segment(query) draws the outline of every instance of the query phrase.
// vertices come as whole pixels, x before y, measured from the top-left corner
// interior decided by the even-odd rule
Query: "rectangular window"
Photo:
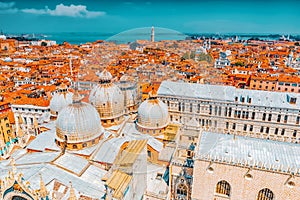
[[[265,121],[266,117],[266,113],[263,113],[262,120]]]
[[[244,126],[243,130],[246,131],[247,129],[247,125],[245,123]]]
[[[285,129],[282,129],[281,133],[282,137],[285,133]]]
[[[226,122],[226,129],[230,128],[229,127],[229,122]]]
[[[293,137],[296,137],[297,135],[297,130],[294,130],[293,133]]]
[[[278,128],[276,128],[274,132],[275,135],[279,134],[278,133]]]
[[[251,119],[255,119],[255,112],[252,112],[252,116]]]
[[[246,111],[246,117],[245,115],[246,119],[248,119],[249,115],[249,111]]]
[[[291,97],[290,100],[290,104],[296,104],[297,98],[293,97]]]
[[[260,132],[263,133],[264,127],[262,126],[261,125]]]
[[[296,119],[296,124],[299,124],[300,118],[300,116],[297,116]]]
[[[266,127],[266,133],[269,134],[269,127]]]
[[[272,117],[272,114],[269,114],[268,117],[268,121],[271,121]]]
[[[226,107],[225,107],[224,116],[227,116],[227,114],[228,110],[227,112],[228,108]]]
[[[232,128],[234,131],[236,128],[236,123],[233,123]]]
[[[281,117],[280,113],[277,117],[277,122],[280,122],[281,118]]]
[[[193,105],[194,104],[190,103],[190,112],[193,112]]]
[[[285,115],[284,119],[284,123],[287,123],[288,119],[288,115]]]
[[[237,113],[237,117],[240,118],[241,116],[241,111],[238,111]]]

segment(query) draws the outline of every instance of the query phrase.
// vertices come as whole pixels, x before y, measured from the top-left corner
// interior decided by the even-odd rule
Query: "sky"
[[[239,0],[197,0],[184,0],[180,1],[172,0],[148,0],[144,1],[140,0],[130,0],[126,1],[116,0],[69,0],[65,1],[53,0],[22,0],[6,1],[0,0],[0,30],[6,33],[38,33],[61,32],[85,32],[116,33],[135,28],[152,26],[168,28],[185,33],[268,33],[291,34],[300,34],[300,1],[296,0]]]

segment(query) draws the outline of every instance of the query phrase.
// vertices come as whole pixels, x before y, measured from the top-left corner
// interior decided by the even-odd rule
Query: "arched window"
[[[266,188],[265,188],[261,190],[260,190],[258,194],[257,200],[272,200],[274,199],[274,195],[272,191],[270,189]]]
[[[187,196],[187,186],[183,184],[179,184],[177,187],[176,191],[177,195],[182,196]]]
[[[230,193],[231,187],[229,183],[223,180],[219,182],[218,182],[216,186],[216,193],[225,195],[229,197],[230,195]]]

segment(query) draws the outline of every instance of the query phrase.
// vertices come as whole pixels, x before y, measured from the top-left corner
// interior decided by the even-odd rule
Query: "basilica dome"
[[[124,100],[124,96],[122,92],[118,86],[111,82],[112,76],[110,72],[106,70],[104,70],[104,71],[100,73],[99,78],[100,79],[99,84],[96,85],[92,90],[89,97],[89,101],[97,110],[101,118],[102,124],[105,126],[117,125],[123,121],[124,108],[125,106]]]
[[[154,95],[152,95],[140,105],[138,109],[138,120],[137,125],[139,129],[143,132],[152,133],[159,133],[168,125],[169,121],[168,109],[167,105],[160,100]]]
[[[78,94],[74,94],[72,104],[69,105],[61,110],[58,115],[56,123],[56,141],[59,146],[63,146],[66,141],[67,145],[67,149],[79,149],[90,146],[98,142],[103,132],[103,128],[101,125],[101,121],[98,113],[96,109],[91,105],[85,102],[81,102],[81,98]]]
[[[52,97],[50,101],[50,111],[52,115],[57,116],[58,113],[65,107],[72,103],[72,99],[73,93],[69,92],[67,86],[63,84],[62,84],[58,87],[57,91]]]
[[[121,77],[118,85],[121,90],[123,93],[125,100],[124,98],[125,108],[125,113],[127,114],[132,113],[136,113],[137,111],[138,99],[139,101],[138,96],[137,83],[132,76],[129,76],[125,74]]]

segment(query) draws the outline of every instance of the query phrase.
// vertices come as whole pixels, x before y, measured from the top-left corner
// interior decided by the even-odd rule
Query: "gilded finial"
[[[39,174],[40,178],[40,193],[39,191],[40,197],[45,198],[47,197],[48,193],[43,180],[42,175],[41,173]]]
[[[77,200],[77,197],[76,197],[74,189],[72,185],[72,183],[70,180],[70,192],[68,200]]]

